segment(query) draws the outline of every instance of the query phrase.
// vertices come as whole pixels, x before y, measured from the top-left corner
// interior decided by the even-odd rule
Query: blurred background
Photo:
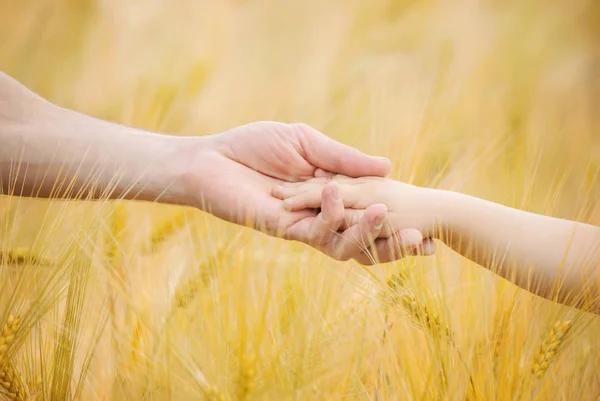
[[[28,274],[4,260],[2,274],[15,295],[1,307],[18,307],[32,323],[13,359],[28,394],[45,398],[122,399],[432,399],[596,399],[600,394],[598,320],[536,298],[440,246],[435,257],[409,259],[367,270],[355,263],[337,263],[301,245],[287,243],[218,221],[199,212],[152,204],[101,202],[89,204],[0,197],[0,239],[3,253],[34,253],[48,265],[32,263]],[[191,135],[212,134],[256,120],[303,122],[365,152],[389,157],[394,165],[393,178],[414,184],[459,191],[530,211],[600,225],[600,3],[595,0],[436,0],[228,0],[0,0],[0,69],[57,104],[112,121],[158,132]],[[399,272],[415,300],[449,324],[455,336],[447,342],[421,320],[415,324],[410,307],[393,318],[376,302],[377,280],[384,283]],[[543,378],[530,378],[530,361],[555,321],[566,317],[575,322],[572,337]],[[57,266],[86,273],[83,284],[66,273],[49,313],[32,315],[34,289],[23,286],[23,276],[38,282]],[[70,345],[71,368],[51,368],[50,362],[65,352],[55,345],[67,326],[81,340]],[[63,261],[74,243],[89,248],[87,263]],[[76,308],[67,300],[78,285],[86,298]],[[76,327],[66,325],[63,314],[71,310],[84,320]],[[177,296],[182,287],[187,292],[185,306]]]

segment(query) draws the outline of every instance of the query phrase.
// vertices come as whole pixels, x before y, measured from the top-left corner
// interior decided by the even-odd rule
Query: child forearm
[[[445,191],[436,191],[439,198],[440,212],[439,219],[443,228],[441,238],[453,249],[464,256],[483,266],[491,269],[520,286],[543,297],[556,297],[557,301],[579,307],[590,301],[590,296],[595,298],[598,294],[597,276],[600,265],[600,227],[525,212],[469,196]],[[600,310],[595,303],[587,306]]]
[[[0,194],[12,194],[24,196],[63,198],[118,198],[123,197],[133,199],[175,201],[182,191],[176,179],[183,169],[181,158],[184,138],[154,134],[96,119],[52,104],[41,98],[7,75],[0,73]]]
[[[597,278],[600,265],[600,227],[529,213],[458,193],[419,187],[392,180],[373,177],[353,178],[342,176],[316,178],[307,182],[288,184],[273,191],[274,196],[284,200],[284,206],[290,210],[318,207],[324,186],[333,179],[338,183],[345,208],[362,209],[376,203],[383,203],[388,207],[390,226],[386,233],[415,227],[426,237],[438,238],[464,256],[538,295],[581,308],[589,308],[600,314],[600,307],[596,299],[599,294]],[[383,243],[381,253],[385,254],[395,239]]]

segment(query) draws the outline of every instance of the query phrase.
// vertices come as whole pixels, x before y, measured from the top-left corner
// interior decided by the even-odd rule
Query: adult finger
[[[333,258],[340,260],[347,260],[358,256],[371,245],[378,236],[387,218],[388,208],[382,204],[375,204],[367,208],[364,213],[358,224],[349,228],[334,239],[330,253]]]
[[[311,127],[304,124],[293,124],[294,128],[297,132],[306,160],[314,166],[320,169],[353,177],[368,176],[373,176],[384,177],[390,173],[391,169],[391,162],[386,158],[367,155],[354,148],[335,141]]]
[[[302,183],[305,185],[293,187],[286,187],[282,185],[278,185],[273,187],[271,191],[271,195],[276,198],[281,200],[301,194],[309,190],[310,189],[315,190],[315,186],[310,186],[305,183]]]
[[[336,235],[339,228],[344,222],[345,215],[344,207],[339,192],[339,188],[337,184],[333,182],[326,185],[322,192],[321,211],[316,217],[300,221],[288,229],[286,234],[286,238],[303,242],[320,249],[329,244]]]
[[[291,197],[289,197],[283,200],[283,207],[287,210],[292,212],[305,209],[318,208],[321,206],[321,202],[322,192],[319,187],[308,187],[305,191]],[[357,201],[356,187],[345,186],[341,188],[342,204],[347,208],[352,208],[356,205]],[[285,189],[281,189],[281,194],[284,194]]]
[[[356,209],[346,208],[344,211],[344,219],[341,225],[338,229],[344,231],[355,225],[357,225],[364,214],[365,210],[363,209]],[[394,232],[394,228],[389,221],[389,215],[387,220],[386,219],[380,232],[378,238],[388,238],[392,236]]]
[[[336,173],[331,172],[324,170],[320,168],[317,168],[314,173],[314,177],[317,178],[328,178],[332,177],[336,175]]]
[[[321,211],[315,219],[311,227],[310,238],[311,243],[316,244],[319,249],[329,244],[337,234],[337,231],[344,221],[345,213],[338,186],[336,183],[333,182],[328,184],[324,187],[322,192]]]
[[[435,241],[431,238],[424,239],[420,231],[415,229],[405,229],[386,239],[377,239],[374,245],[367,251],[355,258],[356,261],[364,265],[369,265],[392,262],[408,256],[429,256],[434,254],[436,249]]]

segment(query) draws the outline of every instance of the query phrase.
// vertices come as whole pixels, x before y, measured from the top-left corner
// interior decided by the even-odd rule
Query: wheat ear
[[[546,336],[534,358],[531,370],[532,375],[536,378],[542,378],[550,364],[556,357],[561,345],[572,326],[572,321],[563,321],[561,320],[556,322]]]
[[[248,355],[244,354],[243,355],[240,362],[240,366],[238,386],[238,399],[242,400],[246,399],[255,387],[255,379],[256,373],[255,371],[256,357],[253,353]]]
[[[177,214],[171,219],[162,224],[152,231],[149,242],[149,246],[147,251],[154,251],[173,234],[180,229],[185,226],[191,217],[192,211],[185,210]]]
[[[0,338],[0,364],[2,364],[6,355],[8,349],[10,345],[14,340],[16,331],[17,331],[20,325],[20,318],[12,315],[9,315],[7,322],[4,327],[2,334]]]
[[[0,371],[0,383],[6,391],[8,397],[13,400],[24,401],[28,398],[26,395],[25,389],[22,381],[20,375],[18,375],[16,369],[14,365],[11,361],[7,361]]]
[[[9,315],[7,322],[4,327],[0,339],[0,382],[2,386],[7,392],[9,398],[17,400],[25,400],[25,395],[24,386],[20,380],[20,376],[17,374],[12,362],[5,359],[8,349],[15,338],[15,334],[19,328],[20,324],[20,318],[12,315]]]
[[[217,387],[213,386],[214,387],[208,387],[203,390],[208,400],[213,401],[226,401],[227,399],[223,393],[221,393]]]
[[[17,265],[21,264],[38,265],[44,265],[49,263],[34,253],[30,249],[24,248],[15,248],[5,251],[0,250],[0,264],[7,265]]]
[[[225,255],[229,254],[232,248],[238,243],[241,233],[236,235],[233,239],[218,246],[218,248],[200,265],[195,273],[176,287],[174,297],[176,308],[186,308],[199,292],[208,285],[215,274],[219,263]]]
[[[411,290],[403,286],[406,279],[403,275],[398,275],[393,277],[387,282],[388,288],[383,299],[384,307],[387,314],[390,309],[398,305],[403,307],[414,321],[422,328],[427,329],[433,334],[441,334],[447,337],[450,336],[450,331],[447,325],[443,324],[438,316],[426,305],[422,305]]]

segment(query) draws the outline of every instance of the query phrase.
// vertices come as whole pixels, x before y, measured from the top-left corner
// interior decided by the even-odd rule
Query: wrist
[[[451,192],[437,189],[416,186],[394,181],[395,188],[386,195],[390,198],[389,206],[391,213],[390,218],[392,225],[398,229],[415,228],[422,232],[424,238],[433,238],[440,239],[450,228],[450,219],[454,202]]]
[[[461,223],[466,220],[475,217],[467,215],[473,212],[472,208],[474,205],[468,203],[469,197],[459,193],[447,190],[433,189],[426,188],[428,201],[426,205],[431,212],[432,221],[430,222],[432,228],[429,233],[431,237],[438,239],[446,243],[456,240],[457,236],[461,231]]]
[[[148,186],[148,190],[144,192],[143,200],[158,201],[165,203],[186,206],[198,207],[198,203],[194,192],[190,190],[190,180],[200,180],[199,175],[210,172],[210,165],[205,169],[197,167],[205,165],[204,161],[208,162],[207,156],[214,148],[215,142],[213,136],[180,136],[160,135],[157,139],[154,149],[147,157],[153,159],[153,166],[154,174],[149,174]]]
[[[185,178],[192,164],[201,157],[201,153],[210,149],[211,137],[192,137],[154,133],[95,119],[85,119],[85,129],[80,130],[89,134],[88,156],[85,170],[93,172],[97,164],[104,166],[99,182],[100,187],[110,191],[110,198],[119,198],[191,206],[185,183]],[[76,154],[83,154],[81,145],[88,143],[87,139],[77,146],[80,152],[70,152]]]

